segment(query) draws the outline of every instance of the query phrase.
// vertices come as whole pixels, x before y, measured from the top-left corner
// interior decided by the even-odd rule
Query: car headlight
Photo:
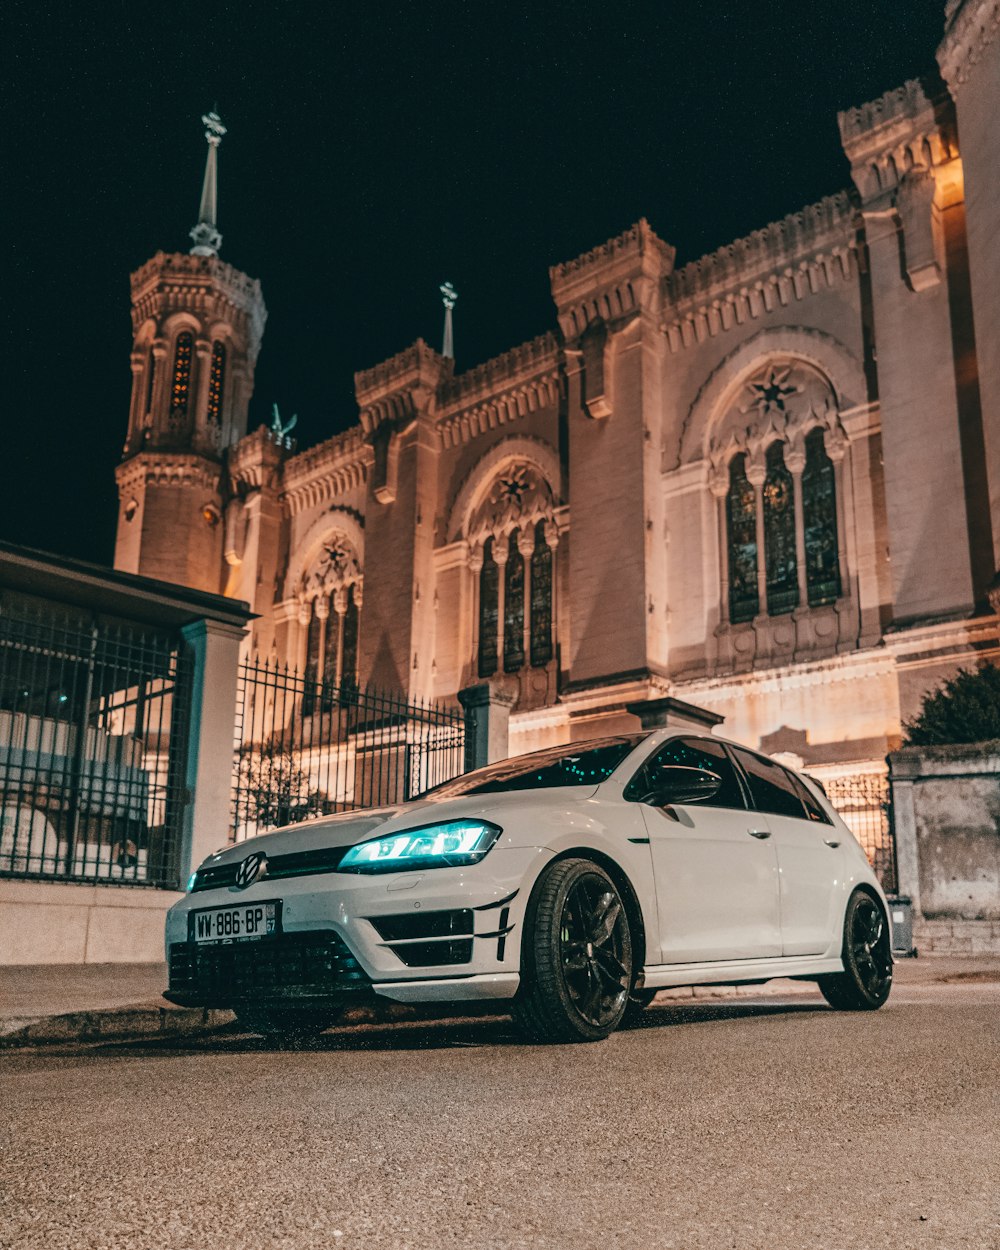
[[[458,820],[419,828],[360,843],[349,849],[338,867],[338,871],[363,873],[396,872],[438,867],[454,867],[478,863],[494,845],[502,831],[499,827],[484,821],[472,820]]]

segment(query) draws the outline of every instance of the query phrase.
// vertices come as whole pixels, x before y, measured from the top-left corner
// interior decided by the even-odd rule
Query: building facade
[[[937,76],[909,83],[838,117],[854,185],[683,267],[646,221],[551,271],[554,329],[464,373],[422,341],[355,377],[359,419],[346,432],[299,453],[279,425],[247,432],[247,407],[266,314],[259,284],[218,259],[214,167],[221,126],[208,115],[209,165],[192,255],[158,254],[133,276],[133,394],[124,457],[119,469],[118,568],[248,600],[257,616],[247,646],[329,684],[372,683],[423,698],[453,698],[459,689],[486,680],[512,698],[511,747],[514,752],[639,725],[629,705],[667,695],[725,717],[725,733],[759,748],[796,757],[822,777],[879,770],[924,691],[959,666],[1000,654],[1000,184],[1000,0],[949,0]]]

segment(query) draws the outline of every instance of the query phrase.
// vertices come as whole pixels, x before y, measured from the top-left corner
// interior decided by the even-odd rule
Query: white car
[[[406,1003],[464,1003],[496,999],[533,1039],[564,1042],[602,1039],[665,986],[763,982],[775,976],[814,980],[833,1007],[869,1011],[886,1002],[893,978],[887,901],[865,855],[818,785],[758,753],[714,737],[660,729],[652,733],[614,736],[532,753],[467,773],[402,806],[317,818],[229,847],[206,859],[167,918],[168,1000],[180,1004],[233,1009],[247,1029],[274,1034],[322,1031],[346,1005],[376,995]]]

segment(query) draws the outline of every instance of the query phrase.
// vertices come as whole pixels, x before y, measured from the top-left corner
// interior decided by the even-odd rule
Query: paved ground
[[[1000,1241],[1000,985],[968,976],[953,984],[898,984],[886,1009],[874,1015],[833,1014],[817,996],[653,1007],[642,1026],[596,1046],[544,1048],[519,1045],[504,1020],[366,1027],[330,1033],[308,1051],[278,1052],[253,1039],[234,1037],[9,1051],[0,1056],[0,1242],[2,1250],[241,1249],[363,1250],[506,1250],[513,1247],[636,1250],[851,1250],[855,1247],[997,1250]]]

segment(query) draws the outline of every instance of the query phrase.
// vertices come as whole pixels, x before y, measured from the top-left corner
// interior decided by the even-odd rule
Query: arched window
[[[531,561],[530,590],[531,594],[530,605],[530,662],[533,667],[545,666],[552,658],[552,593],[553,553],[545,539],[545,521],[539,521],[535,527],[535,543]]]
[[[478,675],[482,678],[492,677],[497,671],[498,614],[498,569],[493,557],[494,540],[490,536],[484,546],[482,567],[479,580],[479,626]]]
[[[360,620],[360,610],[355,599],[355,586],[348,587],[347,598],[347,606],[343,621],[343,644],[341,674],[341,689],[353,691],[358,687],[358,647]]]
[[[504,672],[517,672],[523,667],[525,660],[524,646],[525,584],[524,558],[519,548],[519,531],[515,530],[509,537],[509,554],[505,569],[504,626]]]
[[[225,344],[217,340],[213,344],[210,369],[208,392],[207,415],[209,420],[217,424],[221,422],[223,389],[224,383],[226,356]]]
[[[740,453],[731,460],[729,469],[730,483],[726,501],[729,589],[729,615],[732,624],[750,621],[759,613],[757,569],[756,504],[754,489],[746,475],[746,454]]]
[[[171,391],[171,416],[176,419],[185,417],[188,411],[190,391],[191,368],[193,348],[193,336],[191,332],[185,331],[178,335],[176,342],[173,377]]]
[[[808,603],[811,608],[833,603],[841,594],[838,552],[835,475],[834,466],[826,452],[823,431],[817,427],[810,432],[805,441],[806,460],[802,478],[803,514],[806,560]]]
[[[766,455],[766,474],[763,491],[767,612],[773,616],[789,612],[798,606],[799,597],[797,573],[794,490],[792,476],[784,462],[783,443],[776,441],[768,449]]]
[[[148,353],[146,367],[146,390],[145,413],[149,413],[152,409],[156,367],[156,358],[151,347]]]

